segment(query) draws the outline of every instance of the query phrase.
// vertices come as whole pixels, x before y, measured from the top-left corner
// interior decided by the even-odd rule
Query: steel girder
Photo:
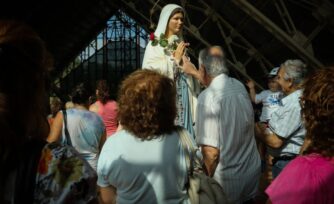
[[[236,5],[261,25],[276,38],[287,45],[290,49],[296,53],[304,60],[310,63],[311,66],[318,68],[323,67],[323,64],[319,61],[313,56],[301,45],[290,36],[283,30],[267,17],[260,11],[247,1],[245,0],[233,0],[232,2]]]
[[[218,13],[214,12],[214,15],[211,15],[212,8],[202,0],[198,1],[205,7],[203,8],[196,9],[196,5],[191,4],[192,1],[188,1],[183,0],[183,6],[187,9],[188,7],[204,13],[207,17],[202,23],[199,27],[195,26],[191,23],[191,19],[186,17],[185,21],[187,22],[188,26],[184,26],[184,28],[190,35],[196,39],[205,46],[210,46],[211,44],[208,40],[201,36],[200,30],[204,27],[205,22],[210,20],[216,24],[219,29],[221,34],[224,39],[230,39],[237,38],[241,40],[246,50],[245,51],[250,57],[246,62],[242,63],[238,61],[232,46],[228,45],[228,50],[232,57],[232,61],[227,59],[227,63],[232,67],[240,74],[245,78],[248,79],[254,80],[257,87],[263,90],[264,88],[258,83],[249,75],[247,73],[244,65],[248,63],[250,60],[255,59],[263,69],[264,73],[267,73],[267,67],[273,68],[272,63],[267,59],[249,42],[232,26],[226,21]],[[147,23],[150,23],[150,19],[143,14],[136,10],[136,6],[134,3],[127,1],[123,0],[121,2],[142,18],[146,20]],[[226,36],[223,27],[233,33],[233,36]],[[156,8],[160,9],[164,6],[157,3]],[[156,2],[152,0],[148,0],[153,6]],[[197,57],[194,52],[191,52],[192,56]],[[209,13],[207,9],[211,10]]]

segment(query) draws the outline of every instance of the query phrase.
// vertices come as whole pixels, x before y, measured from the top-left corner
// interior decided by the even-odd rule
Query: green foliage
[[[159,42],[159,41],[155,39],[151,41],[151,45],[154,46],[156,46]]]

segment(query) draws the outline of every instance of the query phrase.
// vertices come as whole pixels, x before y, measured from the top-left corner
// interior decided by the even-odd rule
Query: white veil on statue
[[[172,59],[164,53],[164,48],[159,45],[153,46],[152,46],[151,42],[151,39],[146,47],[146,48],[143,60],[142,67],[143,68],[155,70],[167,76],[172,79],[174,78],[173,63]],[[159,38],[162,33],[165,34],[168,23],[170,16],[174,10],[179,8],[180,9],[184,12],[183,8],[181,6],[174,4],[167,4],[162,10],[160,14],[159,21],[156,29],[154,33],[155,37]],[[182,39],[182,33],[179,37],[179,39]]]
[[[149,69],[157,71],[162,74],[174,80],[174,69],[180,69],[175,63],[173,58],[171,55],[167,55],[163,47],[158,44],[156,45],[152,45],[152,41],[150,40],[146,47],[142,65],[142,69]],[[161,34],[165,34],[168,24],[171,15],[175,9],[181,9],[184,16],[185,12],[184,9],[180,6],[176,4],[167,4],[161,11],[157,27],[154,33],[155,37],[159,38]],[[197,103],[197,94],[199,91],[199,86],[197,81],[190,76],[186,76],[187,86],[188,90],[189,104],[189,110],[191,113],[192,121],[194,121],[196,105]],[[174,39],[183,40],[182,31],[178,35],[170,36],[168,40]]]
[[[174,10],[178,8],[182,10],[183,11],[183,15],[185,15],[184,9],[180,6],[176,4],[167,4],[162,10],[160,14],[158,25],[154,33],[154,34],[156,37],[160,37],[161,33],[165,34],[168,23],[170,16]],[[181,37],[183,36],[178,36]]]

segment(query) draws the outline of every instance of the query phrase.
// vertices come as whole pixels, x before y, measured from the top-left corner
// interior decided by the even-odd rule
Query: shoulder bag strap
[[[72,146],[72,141],[71,143],[70,135],[68,131],[67,122],[67,115],[66,110],[64,110],[62,111],[64,120],[64,126],[65,130],[64,130],[66,138],[67,144],[67,145]]]

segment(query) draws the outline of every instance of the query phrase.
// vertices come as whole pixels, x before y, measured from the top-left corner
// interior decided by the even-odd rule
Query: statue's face
[[[170,34],[175,35],[179,34],[182,31],[184,19],[183,13],[179,12],[181,13],[177,13],[173,15],[170,19],[168,23],[168,30]]]

